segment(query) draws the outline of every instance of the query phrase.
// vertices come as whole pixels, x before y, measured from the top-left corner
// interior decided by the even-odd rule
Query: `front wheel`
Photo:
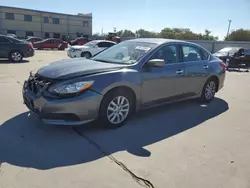
[[[9,55],[9,60],[13,62],[18,62],[22,61],[23,57],[22,53],[18,51],[12,51]]]
[[[86,57],[84,58],[89,59],[91,56],[92,55],[88,52],[82,52],[81,55],[81,57]]]
[[[99,121],[107,127],[110,128],[117,128],[124,124],[128,118],[132,110],[133,103],[132,96],[128,93],[117,90],[107,94],[104,98],[100,108],[100,116]]]
[[[205,84],[203,88],[203,90],[200,98],[201,102],[205,102],[205,103],[209,102],[214,98],[216,91],[217,83],[215,79],[212,78],[208,80]]]

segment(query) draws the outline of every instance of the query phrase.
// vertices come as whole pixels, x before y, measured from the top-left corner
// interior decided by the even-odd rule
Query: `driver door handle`
[[[185,71],[181,70],[178,70],[177,69],[176,74],[181,74]]]
[[[204,65],[204,69],[208,69],[209,68],[208,65]]]

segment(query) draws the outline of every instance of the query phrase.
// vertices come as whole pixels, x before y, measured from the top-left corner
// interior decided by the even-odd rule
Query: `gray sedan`
[[[23,98],[26,105],[32,112],[41,118],[43,122],[48,124],[71,125],[80,125],[94,120],[98,120],[108,127],[115,128],[124,124],[131,114],[139,110],[185,99],[197,98],[203,102],[210,102],[214,97],[215,93],[223,87],[225,78],[226,67],[224,63],[219,59],[210,54],[210,52],[195,44],[182,41],[163,39],[135,39],[122,42],[98,54],[90,59],[81,58],[61,60],[50,64],[40,69],[35,73],[31,73],[27,81],[25,81],[23,88]]]

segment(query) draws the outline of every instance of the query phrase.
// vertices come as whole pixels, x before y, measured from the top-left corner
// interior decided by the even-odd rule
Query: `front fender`
[[[120,70],[108,72],[109,73],[101,73],[96,75],[92,75],[89,77],[95,81],[91,89],[103,95],[104,95],[109,91],[117,87],[121,87],[124,86],[128,87],[134,91],[137,101],[140,97],[141,85],[141,79],[140,75],[136,70],[128,69],[120,69]]]

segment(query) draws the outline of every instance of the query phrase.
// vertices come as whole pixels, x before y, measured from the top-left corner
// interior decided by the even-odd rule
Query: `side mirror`
[[[164,67],[165,65],[165,61],[162,59],[151,59],[153,60],[149,60],[147,63],[148,66],[155,67]]]

